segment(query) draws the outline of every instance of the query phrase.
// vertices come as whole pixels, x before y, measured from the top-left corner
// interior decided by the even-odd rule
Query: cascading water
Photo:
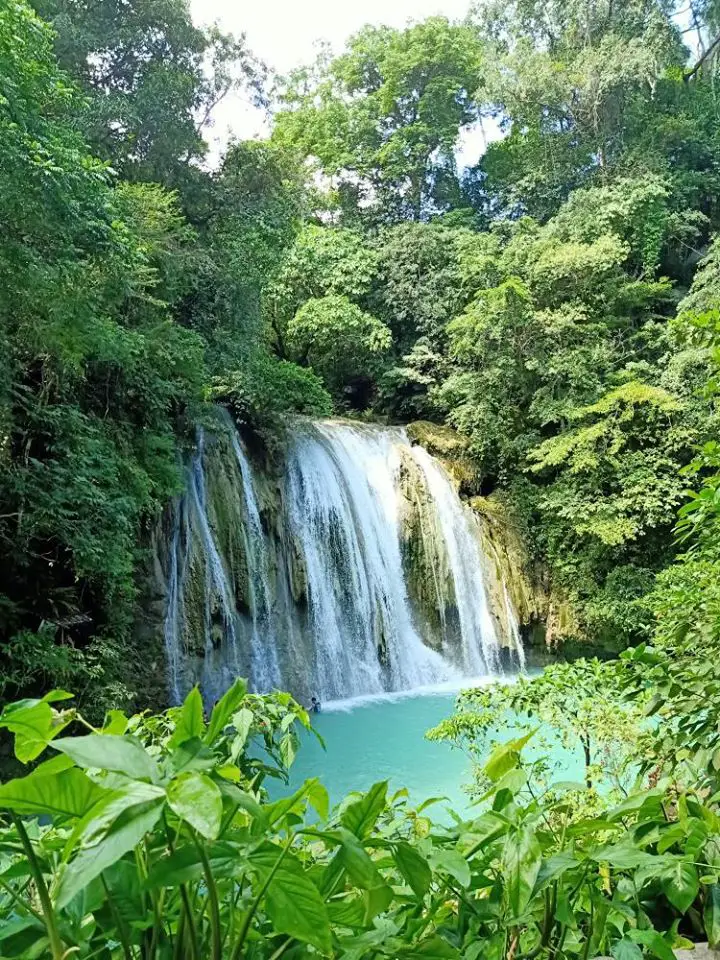
[[[495,673],[500,669],[501,646],[522,653],[516,619],[505,591],[503,612],[490,610],[479,524],[440,464],[421,447],[411,446],[403,429],[327,421],[300,421],[290,430],[281,476],[257,469],[231,423],[214,438],[199,434],[197,450],[187,470],[187,492],[176,506],[169,546],[165,635],[171,697],[176,701],[197,681],[207,699],[214,699],[236,675],[247,675],[254,690],[288,689],[303,699],[314,693],[324,700],[403,690]]]

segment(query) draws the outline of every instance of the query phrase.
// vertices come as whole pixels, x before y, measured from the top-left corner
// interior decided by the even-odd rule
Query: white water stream
[[[262,478],[233,428],[230,435],[236,480],[232,514],[242,526],[246,569],[246,597],[235,597],[235,575],[222,551],[223,531],[213,528],[207,507],[213,479],[202,432],[188,472],[187,492],[175,512],[169,547],[165,636],[171,697],[178,701],[194,682],[201,682],[205,696],[214,700],[237,674],[249,676],[252,687],[260,692],[283,687],[304,698],[313,692],[323,701],[458,683],[464,678],[494,675],[500,668],[499,618],[490,610],[478,524],[473,512],[462,502],[445,470],[422,447],[411,446],[403,430],[338,421],[300,422],[292,428],[274,516],[270,517],[258,489]],[[402,472],[413,462],[432,516],[433,535],[442,541],[443,570],[432,570],[437,596],[437,622],[432,629],[410,594],[401,520]],[[505,592],[503,621],[513,625],[505,643],[522,655],[517,621]],[[196,578],[200,578],[205,607],[201,617],[189,607],[197,602]],[[452,580],[450,592],[439,587]],[[447,628],[450,618],[460,629]]]

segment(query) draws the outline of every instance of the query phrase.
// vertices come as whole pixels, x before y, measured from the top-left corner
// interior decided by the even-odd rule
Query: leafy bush
[[[14,734],[16,757],[35,769],[0,786],[2,863],[0,867],[0,951],[3,957],[102,958],[290,958],[307,956],[465,958],[550,957],[567,960],[610,952],[618,960],[647,956],[671,960],[671,947],[687,942],[677,930],[682,923],[716,942],[720,936],[720,822],[706,796],[663,783],[630,795],[602,815],[578,820],[568,799],[578,785],[559,784],[538,796],[520,754],[532,734],[496,747],[484,767],[485,807],[468,819],[433,824],[425,807],[410,809],[405,790],[389,797],[386,781],[361,794],[352,794],[331,812],[326,791],[315,778],[275,800],[266,793],[267,778],[285,779],[299,745],[298,728],[310,728],[307,714],[288,695],[254,696],[238,680],[205,718],[199,691],[193,690],[182,706],[154,716],[110,711],[101,729],[88,724],[62,691],[8,705],[0,716],[0,726]]]
[[[263,353],[254,353],[242,368],[214,379],[212,394],[214,398],[231,406],[238,421],[259,428],[277,428],[283,414],[291,413],[314,416],[329,416],[332,410],[332,401],[322,382],[312,370],[301,367],[289,361],[279,360]]]

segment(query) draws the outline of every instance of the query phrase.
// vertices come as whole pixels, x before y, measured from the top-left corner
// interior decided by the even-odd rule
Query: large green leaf
[[[642,960],[642,952],[639,946],[635,943],[628,939],[624,939],[614,943],[610,951],[614,960]]]
[[[67,725],[72,719],[72,715],[67,715],[63,718],[52,710],[48,699],[53,699],[53,693],[42,700],[24,700],[7,706],[0,716],[0,727],[4,727],[15,735],[14,747],[16,756],[20,761],[26,763],[36,759],[49,744]],[[59,690],[55,699],[66,699]]]
[[[527,735],[497,746],[493,749],[489,758],[485,765],[484,770],[489,779],[495,783],[518,765],[521,751],[526,744],[535,735],[535,730],[531,730]]]
[[[93,734],[84,736],[63,738],[54,741],[53,746],[72,758],[79,767],[106,770],[121,773],[133,779],[157,781],[158,773],[156,764],[139,741],[127,736]]]
[[[67,905],[69,901],[97,876],[140,843],[146,834],[153,829],[161,815],[164,803],[160,800],[156,800],[150,803],[127,810],[117,818],[103,839],[89,847],[81,848],[71,862],[63,866],[58,874],[53,893],[56,904],[59,909]]]
[[[720,884],[712,883],[706,889],[706,897],[703,917],[706,935],[711,948],[716,949],[720,942]]]
[[[405,958],[410,958],[417,957],[426,960],[460,960],[461,955],[457,948],[441,937],[436,935],[425,939],[419,943],[411,945],[399,952],[399,956]]]
[[[179,775],[167,786],[167,796],[168,804],[178,817],[185,821],[207,839],[216,839],[219,833],[222,819],[222,796],[216,784],[205,774],[194,771],[189,771]]]
[[[188,844],[155,862],[150,871],[145,885],[148,890],[166,886],[171,887],[184,883],[193,882],[201,879],[203,875],[203,865],[199,850],[195,844]],[[245,861],[238,847],[227,843],[220,842],[206,845],[205,852],[215,879],[238,875],[245,870]]]
[[[385,884],[383,879],[371,857],[354,834],[345,828],[341,828],[330,835],[340,843],[338,859],[354,884],[363,889],[368,889]]]
[[[591,853],[592,859],[598,862],[605,862],[618,869],[633,869],[645,866],[656,866],[659,870],[663,863],[663,859],[636,847],[628,839],[619,843],[602,847]]]
[[[322,783],[318,780],[310,781],[311,785],[308,790],[307,794],[309,802],[318,815],[321,820],[327,820],[329,813],[329,806],[330,804],[328,791]]]
[[[508,905],[513,918],[519,918],[527,907],[542,863],[542,851],[536,834],[528,825],[507,834],[503,847],[502,864]]]
[[[450,849],[439,848],[434,850],[430,858],[430,862],[433,868],[448,874],[456,879],[465,888],[469,886],[471,881],[471,873],[470,866],[467,860],[459,851]]]
[[[619,820],[630,814],[636,813],[642,809],[651,814],[660,810],[663,791],[656,788],[638,793],[632,794],[611,810],[606,815],[607,820],[612,821]]]
[[[196,738],[185,741],[172,752],[169,763],[170,771],[175,775],[188,770],[209,770],[217,767],[218,759],[211,749],[201,740]]]
[[[664,870],[660,878],[663,892],[667,898],[681,913],[685,913],[695,900],[699,890],[699,880],[697,870],[694,864],[681,860],[677,860]]]
[[[269,843],[249,855],[250,862],[257,872],[259,885],[263,885],[272,873],[272,878],[265,894],[265,909],[276,930],[314,946],[322,953],[329,954],[332,948],[331,928],[327,908],[317,888],[310,879],[297,859],[290,853],[283,854],[282,849]]]
[[[373,785],[363,797],[347,806],[341,816],[341,823],[359,838],[363,839],[369,835],[386,805],[387,787],[387,781],[382,781]]]
[[[247,694],[247,683],[241,679],[237,679],[234,683],[217,703],[213,709],[208,727],[205,736],[205,742],[211,745],[222,732],[238,709]]]
[[[566,872],[577,867],[580,862],[576,859],[575,855],[569,852],[561,852],[543,860],[542,865],[537,878],[536,889],[538,891],[542,889],[548,884],[562,876]]]
[[[365,914],[365,922],[369,923],[377,914],[385,910],[393,898],[392,888],[387,884],[374,862],[355,835],[345,828],[341,828],[330,835],[339,841],[341,846],[337,856],[337,864],[346,871],[353,884],[364,890]]]
[[[205,724],[203,718],[203,702],[198,688],[194,687],[187,696],[182,706],[170,744],[171,748],[177,747],[189,740],[203,737],[205,730]]]
[[[304,808],[304,802],[309,793],[317,781],[313,779],[305,782],[291,795],[276,801],[263,807],[263,823],[271,826],[279,822],[290,813],[300,813]]]
[[[23,778],[12,780],[0,787],[0,806],[20,814],[83,817],[100,802],[111,795],[108,791],[97,785],[82,771],[75,768],[53,772],[49,772],[43,767]]]
[[[393,856],[399,870],[416,895],[422,899],[427,892],[432,879],[432,873],[427,861],[415,847],[405,841],[401,841],[393,846]]]
[[[101,778],[100,785],[107,788],[108,792],[104,798],[89,810],[85,816],[78,822],[65,847],[63,859],[67,861],[78,846],[85,848],[92,846],[102,840],[108,833],[115,822],[134,808],[143,807],[148,804],[163,803],[165,799],[165,791],[160,787],[141,781],[132,781],[115,774],[108,774]]]
[[[641,944],[646,947],[648,951],[660,960],[676,960],[674,953],[667,941],[663,938],[661,934],[654,930],[639,930],[635,929],[628,932],[628,938],[632,941]]]

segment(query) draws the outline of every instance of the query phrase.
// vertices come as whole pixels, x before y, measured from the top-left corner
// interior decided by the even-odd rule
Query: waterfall
[[[249,453],[228,417],[215,436],[198,433],[197,449],[188,466],[186,492],[175,507],[168,547],[165,637],[170,695],[175,702],[197,681],[207,699],[215,699],[237,674],[247,676],[257,692],[284,687],[305,700],[313,693],[325,700],[404,690],[493,674],[501,670],[501,648],[511,648],[518,663],[522,650],[517,621],[506,590],[501,596],[502,612],[492,608],[479,524],[472,510],[462,502],[448,473],[423,447],[412,446],[402,428],[357,424],[346,421],[299,421],[290,428],[280,468],[261,468]]]

